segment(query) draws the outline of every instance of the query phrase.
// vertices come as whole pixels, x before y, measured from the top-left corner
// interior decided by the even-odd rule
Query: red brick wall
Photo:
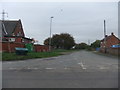
[[[22,38],[15,38],[15,42],[21,43],[22,42]]]
[[[49,46],[39,45],[34,45],[34,51],[37,52],[47,52],[49,50],[48,47]]]
[[[25,44],[21,43],[9,42],[3,42],[1,43],[0,41],[0,45],[2,45],[2,47],[0,47],[0,51],[5,52],[15,52],[15,47],[18,47],[25,48]],[[49,50],[48,46],[40,45],[34,45],[34,51],[37,52],[47,52]]]
[[[7,42],[2,42],[2,52],[15,52],[15,47],[19,47],[24,48],[26,46],[24,44],[20,43]]]
[[[112,36],[111,38],[107,40],[106,46],[109,47],[112,45],[116,45],[116,44],[120,43],[120,42],[116,37]]]

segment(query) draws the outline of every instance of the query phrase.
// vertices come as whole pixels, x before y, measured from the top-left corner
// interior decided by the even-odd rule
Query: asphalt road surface
[[[63,55],[61,56],[48,58],[40,59],[32,59],[21,61],[8,61],[2,62],[3,77],[1,78],[3,79],[2,86],[4,88],[117,88],[118,86],[118,60],[117,58],[105,56],[86,51],[79,51],[67,55]]]

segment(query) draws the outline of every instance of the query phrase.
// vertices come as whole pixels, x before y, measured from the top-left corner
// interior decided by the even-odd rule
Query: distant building
[[[107,53],[108,50],[109,52],[110,47],[111,49],[113,45],[117,45],[120,44],[120,39],[115,36],[114,33],[111,33],[111,35],[107,36],[107,34],[105,38],[101,40],[100,47],[100,51]]]

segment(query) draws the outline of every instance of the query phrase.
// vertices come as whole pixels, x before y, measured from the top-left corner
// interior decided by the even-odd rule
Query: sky
[[[74,37],[76,43],[80,43],[84,42],[88,44],[89,42],[89,44],[95,41],[95,40],[99,40],[103,39],[104,36],[103,21],[106,20],[106,31],[109,36],[112,33],[110,32],[114,32],[115,35],[118,36],[118,2],[16,2],[12,1],[14,2],[4,2],[0,3],[1,13],[3,9],[8,13],[8,17],[6,16],[5,15],[5,20],[16,20],[21,19],[23,27],[26,37],[33,38],[39,41],[38,43],[41,44],[43,44],[44,40],[50,36],[50,17],[52,16],[55,18],[52,18],[52,35],[54,34],[67,33],[72,34],[70,35]],[[2,16],[2,14],[0,17],[1,20]]]

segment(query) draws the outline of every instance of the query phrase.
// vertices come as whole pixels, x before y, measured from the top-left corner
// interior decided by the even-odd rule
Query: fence
[[[48,46],[42,45],[34,45],[34,51],[37,52],[45,52],[49,51],[49,50]]]
[[[105,53],[105,52],[109,54],[118,55],[120,55],[120,48],[114,48],[110,47],[112,48],[107,48],[106,50],[103,48],[100,49],[100,52]]]

